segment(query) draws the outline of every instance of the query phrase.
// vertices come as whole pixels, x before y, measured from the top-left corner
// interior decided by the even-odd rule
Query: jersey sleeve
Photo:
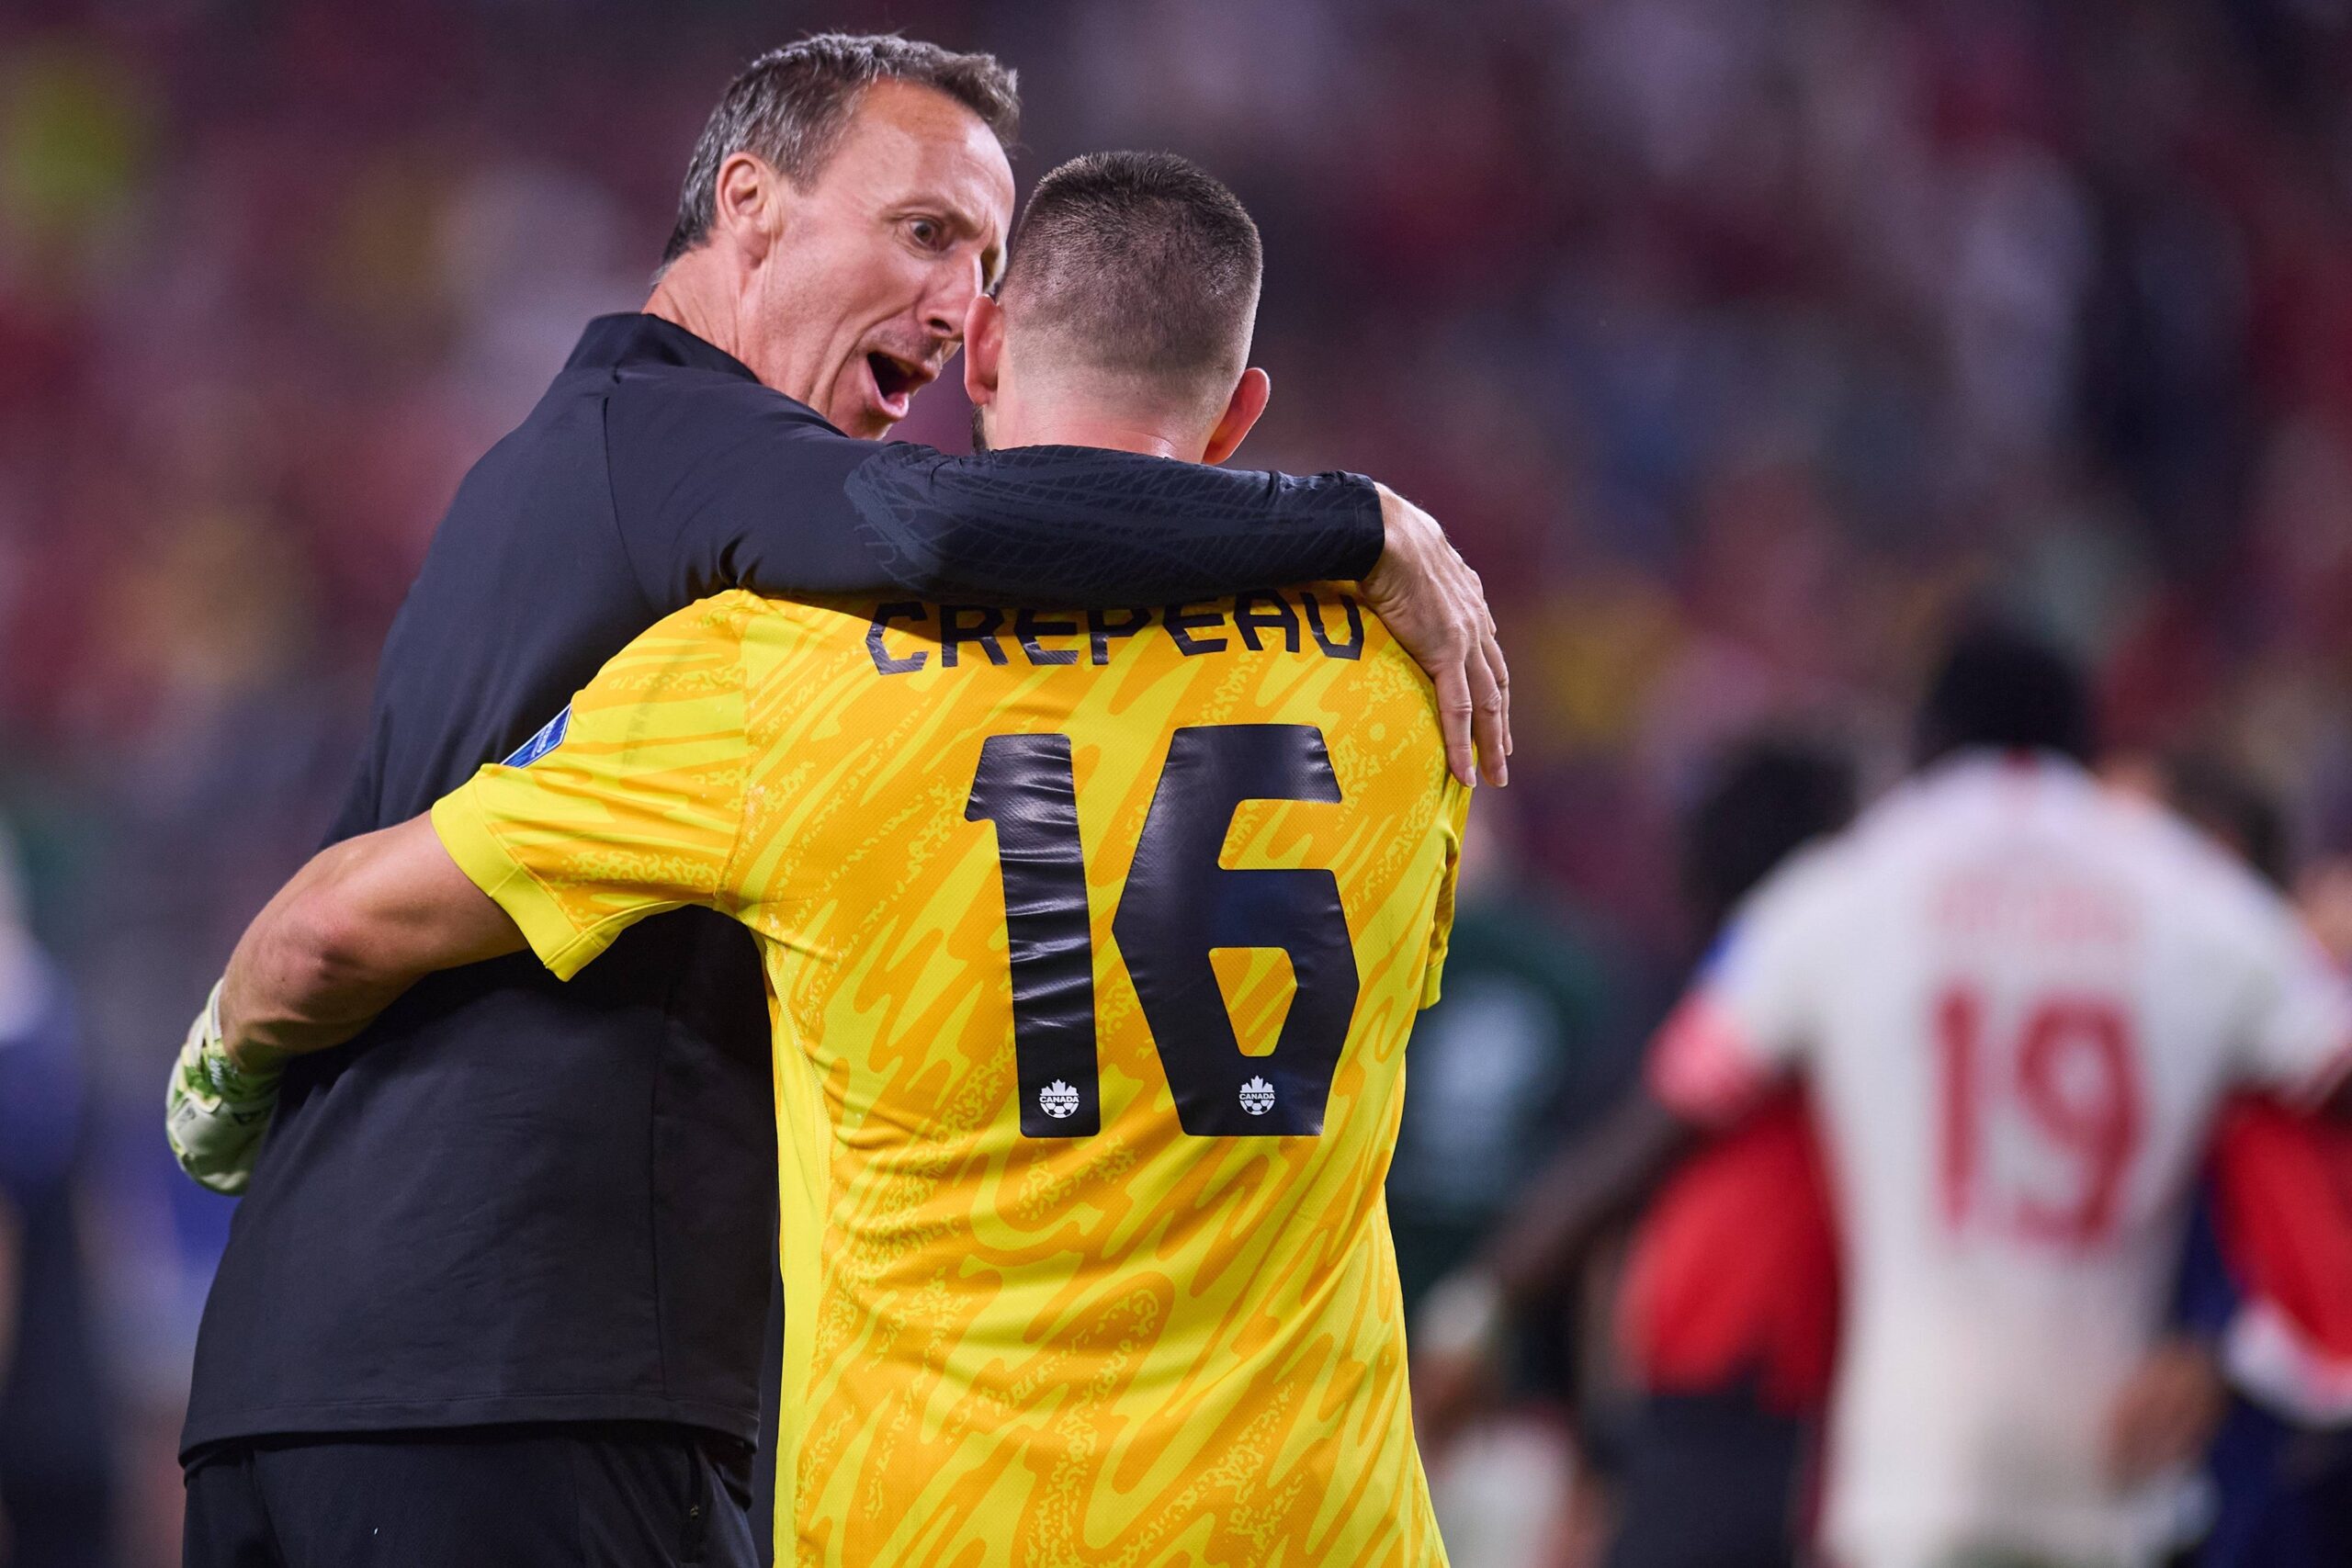
[[[1823,874],[1823,863],[1816,851],[1787,863],[1751,896],[1725,926],[1690,988],[1654,1040],[1645,1069],[1648,1088],[1661,1104],[1683,1118],[1708,1125],[1726,1122],[1750,1108],[1776,1081],[1796,1067],[1815,1027],[1820,964],[1834,884]]]
[[[629,926],[648,915],[689,904],[731,909],[729,870],[740,834],[750,748],[746,733],[742,630],[757,601],[732,593],[678,612],[655,626],[614,657],[568,707],[505,762],[489,765],[432,808],[435,830],[460,869],[516,921],[537,956],[560,977],[571,978]]]
[[[1467,815],[1474,792],[1449,777],[1440,815],[1444,858],[1439,892],[1432,920],[1428,960],[1419,1006],[1423,1010],[1441,1000],[1442,976],[1455,915],[1459,868]]]
[[[617,389],[606,412],[611,485],[624,545],[649,600],[662,609],[734,586],[775,597],[892,595],[1035,605],[1177,602],[1289,582],[1358,580],[1375,565],[1385,543],[1376,491],[1369,480],[1345,472],[1303,477],[1226,469],[1091,447],[1036,446],[957,458],[910,443],[876,444],[846,436],[808,409],[754,384],[716,377],[706,386]]]
[[[2301,1102],[2313,1103],[2327,1097],[2352,1068],[2352,985],[2289,906],[2266,895],[2263,909],[2249,916],[2251,961],[2242,1025],[2241,1071],[2247,1081]]]

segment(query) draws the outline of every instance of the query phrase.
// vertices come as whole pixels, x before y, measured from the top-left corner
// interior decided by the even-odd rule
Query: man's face
[[[907,413],[912,393],[936,378],[959,344],[967,307],[1000,270],[1014,190],[1003,150],[981,120],[944,94],[899,82],[883,82],[865,92],[831,159],[807,190],[784,182],[776,242],[755,278],[742,336],[763,381],[811,405],[848,434],[876,439]]]

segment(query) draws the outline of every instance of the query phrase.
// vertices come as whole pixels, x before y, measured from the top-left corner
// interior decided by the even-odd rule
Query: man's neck
[[[1034,436],[1006,446],[1049,445],[1092,447],[1160,457],[1189,462],[1199,462],[1202,454],[1196,442],[1188,451],[1186,443],[1175,435],[1114,422],[1078,421],[1054,423]]]
[[[677,258],[662,275],[642,308],[643,312],[672,322],[730,355],[757,371],[758,367],[741,331],[733,291],[723,288],[714,270],[719,265],[712,247],[705,246]]]

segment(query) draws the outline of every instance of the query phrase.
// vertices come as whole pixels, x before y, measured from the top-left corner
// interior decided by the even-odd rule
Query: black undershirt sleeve
[[[1384,545],[1377,496],[1369,479],[1337,472],[1306,478],[1225,469],[1091,447],[1039,446],[957,458],[918,445],[865,443],[842,434],[807,408],[752,383],[723,378],[673,378],[633,386],[626,374],[605,408],[615,510],[633,567],[656,607],[671,608],[729,586],[781,596],[891,594],[1040,605],[1172,602],[1290,582],[1362,578]]]

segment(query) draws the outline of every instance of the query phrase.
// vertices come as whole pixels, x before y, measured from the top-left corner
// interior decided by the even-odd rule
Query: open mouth
[[[865,356],[875,389],[876,407],[894,421],[906,416],[912,394],[933,379],[935,374],[928,366],[875,350]]]

